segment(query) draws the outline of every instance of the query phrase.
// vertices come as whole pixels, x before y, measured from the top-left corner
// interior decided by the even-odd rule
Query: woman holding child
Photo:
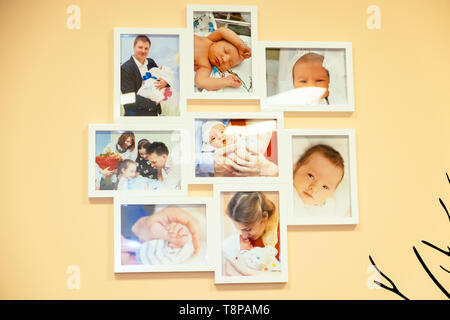
[[[245,252],[253,248],[258,247],[262,248],[268,246],[274,247],[276,250],[275,258],[279,261],[280,242],[279,217],[279,212],[274,202],[270,200],[268,196],[261,192],[237,192],[231,199],[226,208],[226,213],[239,233],[239,253],[232,258],[228,255],[224,255],[225,259],[224,272],[227,276],[257,275],[264,271],[252,269],[248,267],[247,262],[244,256]]]

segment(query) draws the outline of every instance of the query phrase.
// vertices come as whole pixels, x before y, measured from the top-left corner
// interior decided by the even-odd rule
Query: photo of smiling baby
[[[296,47],[276,47],[269,47],[271,43],[265,43],[266,71],[266,97],[265,104],[271,106],[286,107],[285,111],[290,110],[294,111],[301,110],[293,107],[307,107],[326,110],[330,111],[336,108],[350,107],[353,103],[352,75],[349,73],[351,61],[351,44],[342,44],[340,49],[335,45],[328,48],[324,45],[318,48]]]
[[[251,59],[252,55],[252,21],[250,12],[229,12],[207,11],[192,11],[193,35],[194,79],[195,92],[208,92],[249,93],[253,92]]]
[[[312,224],[323,222],[336,222],[343,221],[350,218],[355,214],[351,208],[350,167],[349,137],[315,136],[292,136],[293,190],[293,217]]]

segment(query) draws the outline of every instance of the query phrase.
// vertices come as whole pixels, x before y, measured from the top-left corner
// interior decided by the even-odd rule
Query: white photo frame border
[[[161,197],[162,196],[187,196],[187,189],[189,162],[190,157],[189,150],[181,149],[181,160],[180,169],[181,173],[180,190],[161,190],[157,191],[137,190],[96,190],[95,185],[95,159],[96,133],[99,131],[129,131],[134,132],[138,131],[151,133],[152,131],[160,133],[163,132],[174,132],[179,131],[180,135],[180,145],[186,145],[190,143],[189,140],[190,135],[186,127],[179,124],[150,124],[152,125],[136,124],[117,123],[113,124],[89,124],[88,132],[88,198],[114,197],[123,194],[130,196]],[[137,141],[136,146],[137,149]]]
[[[287,222],[288,216],[287,211],[289,210],[288,199],[288,188],[286,183],[260,184],[248,183],[237,186],[233,186],[228,184],[214,184],[214,211],[217,212],[214,231],[215,231],[215,247],[213,259],[215,267],[215,283],[218,284],[257,283],[284,283],[288,282],[288,256],[287,233]],[[279,210],[280,246],[280,264],[281,270],[280,275],[256,276],[224,276],[222,268],[222,234],[223,232],[222,227],[221,197],[221,193],[226,192],[240,192],[242,191],[278,192],[279,196]]]
[[[202,100],[206,99],[215,100],[259,100],[259,90],[260,84],[259,75],[257,71],[258,66],[260,65],[257,52],[258,34],[257,6],[240,6],[234,5],[230,6],[222,5],[187,5],[186,9],[187,15],[187,48],[188,52],[187,57],[188,60],[186,72],[187,80],[186,82],[188,87],[187,92],[187,98],[193,100]],[[251,32],[251,44],[252,54],[251,61],[253,90],[249,93],[236,93],[214,92],[195,92],[195,84],[194,80],[195,74],[193,66],[194,60],[194,52],[193,35],[194,37],[193,16],[194,12],[250,12],[251,24],[250,28]]]
[[[183,28],[114,28],[114,113],[113,111],[114,122],[119,123],[175,123],[182,122],[187,111],[186,96],[186,77],[185,73],[186,69],[186,30]],[[120,36],[123,34],[140,34],[178,36],[179,42],[179,84],[180,88],[178,108],[179,112],[179,116],[129,116],[121,115],[121,100],[120,77],[121,45]]]
[[[282,139],[286,141],[285,146],[287,144],[286,157],[290,163],[286,165],[289,169],[289,191],[291,196],[288,197],[289,201],[290,215],[288,219],[288,226],[295,226],[329,225],[357,225],[359,222],[358,195],[357,184],[356,149],[355,129],[287,129],[284,130]],[[294,203],[292,195],[294,191],[293,180],[293,173],[292,169],[293,165],[292,158],[293,154],[292,145],[292,141],[293,137],[301,137],[301,136],[305,137],[309,136],[314,137],[324,136],[343,137],[348,137],[348,146],[349,168],[350,174],[349,181],[350,201],[351,217],[339,218],[323,218],[314,220],[295,217],[294,212]]]
[[[213,251],[214,247],[213,241],[214,237],[213,233],[214,229],[214,219],[210,219],[212,215],[212,198],[179,197],[175,198],[171,197],[161,197],[157,198],[141,197],[125,197],[119,196],[114,198],[114,273],[172,272],[195,272],[214,271],[214,266],[212,258],[214,255]],[[206,258],[207,260],[206,265],[191,265],[187,266],[179,265],[168,266],[136,265],[121,265],[121,205],[178,205],[205,205],[206,211]]]
[[[286,167],[286,159],[280,156],[280,150],[286,150],[285,141],[281,137],[284,126],[284,118],[282,112],[263,113],[265,112],[189,112],[187,118],[190,128],[190,133],[192,134],[190,151],[192,150],[189,173],[189,184],[242,183],[277,183],[288,182],[288,171]],[[259,120],[270,119],[277,120],[277,127],[278,165],[279,171],[277,177],[264,177],[260,176],[256,177],[196,177],[196,152],[195,147],[196,143],[195,139],[196,135],[195,128],[195,121],[201,119],[238,119]]]
[[[260,85],[261,111],[272,111],[321,113],[325,112],[332,113],[350,113],[355,111],[354,92],[353,63],[352,44],[351,42],[311,42],[289,41],[258,41],[258,51],[259,61],[261,61],[261,71],[264,81],[261,81]],[[307,48],[316,49],[345,49],[345,60],[346,64],[345,68],[346,72],[346,84],[348,103],[340,105],[316,106],[291,106],[289,107],[277,105],[267,105],[267,83],[265,79],[266,71],[266,48],[280,49],[284,48],[289,49]]]

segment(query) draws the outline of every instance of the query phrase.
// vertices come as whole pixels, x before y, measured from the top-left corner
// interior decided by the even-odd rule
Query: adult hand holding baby
[[[264,176],[278,176],[278,166],[267,159],[265,155],[257,150],[249,146],[246,146],[245,149],[239,149],[237,156],[237,163],[241,166],[247,169],[251,168],[253,172],[257,175]]]
[[[197,253],[201,243],[201,230],[199,221],[187,212],[176,206],[169,206],[149,216],[140,218],[132,227],[132,232],[143,242],[161,238],[161,234],[169,232],[169,236],[175,232],[177,234],[182,231],[175,224],[180,224],[186,226],[192,236],[192,240],[194,249],[194,253]]]
[[[214,167],[215,173],[218,173],[226,175],[241,176],[246,176],[256,174],[259,170],[255,168],[250,167],[241,165],[242,164],[247,164],[246,159],[240,159],[236,154],[238,146],[235,144],[231,144],[221,148],[216,149],[214,155]],[[231,153],[237,156],[231,158],[227,156]]]
[[[235,144],[232,144],[225,147],[215,150],[214,161],[214,168],[216,173],[234,176],[253,176],[257,175],[262,176],[277,176],[278,172],[278,166],[267,159],[264,154],[247,146],[243,149],[239,146]]]

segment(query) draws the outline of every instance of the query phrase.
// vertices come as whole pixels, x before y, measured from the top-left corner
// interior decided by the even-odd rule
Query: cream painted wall
[[[300,116],[286,113],[285,128],[356,128],[360,224],[355,227],[288,227],[289,280],[287,284],[214,285],[214,273],[144,274],[115,275],[113,271],[113,207],[111,199],[87,199],[88,124],[113,122],[113,27],[186,27],[185,4],[212,4],[208,1],[96,1],[89,0],[35,1],[0,1],[0,38],[2,42],[0,82],[0,129],[2,181],[0,185],[0,255],[0,299],[9,299],[366,299],[397,299],[395,295],[384,290],[369,290],[368,285],[369,254],[407,297],[419,299],[439,299],[445,297],[427,276],[414,255],[412,245],[416,246],[440,282],[450,291],[450,276],[438,266],[450,267],[446,256],[420,242],[425,239],[442,248],[449,245],[449,221],[439,202],[439,196],[450,207],[450,187],[444,172],[450,172],[449,124],[450,24],[450,2],[446,0],[402,0],[244,1],[228,0],[227,4],[258,5],[259,40],[304,41],[348,41],[353,43],[354,72],[356,112],[349,116]],[[249,102],[231,106],[188,103],[188,111],[259,111],[258,102]],[[81,30],[66,29],[67,8],[71,3],[81,7]],[[374,4],[381,8],[381,30],[370,30],[366,27],[367,7]],[[66,268],[76,264],[81,270],[81,290],[68,290]],[[210,184],[189,187],[190,196],[213,196]]]

